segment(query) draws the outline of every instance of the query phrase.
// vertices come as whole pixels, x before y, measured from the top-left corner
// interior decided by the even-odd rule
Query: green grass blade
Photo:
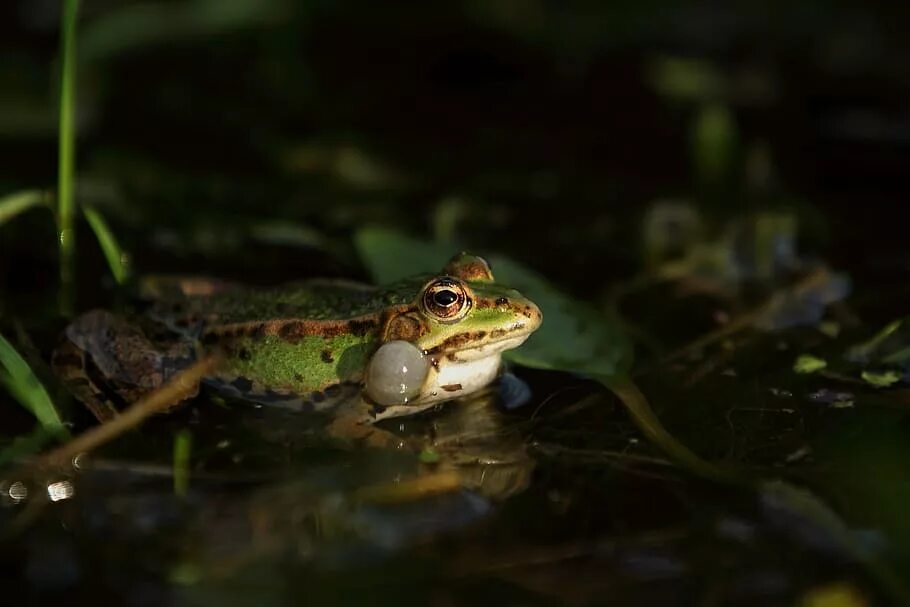
[[[0,227],[4,224],[18,215],[32,208],[40,206],[46,205],[48,201],[46,193],[38,190],[28,190],[17,192],[0,198]]]
[[[17,436],[0,448],[0,467],[4,467],[22,459],[40,452],[43,448],[54,441],[55,435],[50,432],[45,428],[38,424],[31,432]]]
[[[84,207],[83,212],[99,243],[114,277],[118,284],[124,284],[128,277],[127,254],[123,251],[102,215],[90,207]]]
[[[62,61],[59,118],[58,181],[58,236],[60,251],[61,293],[60,301],[61,311],[66,314],[70,314],[73,304],[75,240],[74,219],[75,126],[76,28],[78,0],[64,0],[61,27],[61,56]]]
[[[54,436],[65,437],[68,433],[62,422],[52,401],[44,387],[27,363],[4,337],[0,334],[0,364],[5,370],[0,372],[0,383],[4,384],[12,396],[34,415],[42,427]]]
[[[190,461],[192,445],[192,435],[189,430],[181,430],[175,437],[173,452],[173,471],[174,493],[180,497],[184,497],[187,493],[189,487],[190,473]]]

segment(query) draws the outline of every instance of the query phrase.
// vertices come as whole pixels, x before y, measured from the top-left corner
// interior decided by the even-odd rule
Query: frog
[[[276,406],[303,412],[329,413],[331,435],[376,446],[402,445],[399,439],[375,427],[378,421],[415,414],[476,393],[491,384],[500,372],[503,352],[520,346],[543,322],[541,308],[517,290],[497,282],[487,260],[464,251],[452,257],[439,273],[414,276],[380,287],[339,279],[313,279],[271,288],[257,288],[220,281],[179,283],[157,291],[142,314],[130,318],[97,308],[77,317],[66,329],[52,357],[52,367],[70,392],[102,423],[118,415],[124,407],[150,393],[208,353],[218,352],[220,364],[200,382],[220,394],[264,406]]]

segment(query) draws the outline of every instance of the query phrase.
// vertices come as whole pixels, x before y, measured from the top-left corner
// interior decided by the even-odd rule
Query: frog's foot
[[[117,415],[117,407],[108,394],[93,381],[88,371],[89,364],[86,358],[86,352],[80,349],[68,339],[64,339],[53,352],[52,359],[52,366],[55,373],[67,389],[76,399],[84,404],[99,421],[108,421]]]
[[[376,417],[374,406],[360,399],[355,399],[355,402],[342,405],[335,409],[332,420],[327,427],[327,431],[330,436],[347,443],[357,443],[367,447],[392,450],[408,449],[418,453],[424,446],[423,442],[409,437],[403,437],[375,425]]]
[[[192,358],[189,347],[181,344],[168,348],[160,348],[145,336],[141,329],[123,318],[102,310],[93,310],[79,317],[66,329],[64,339],[52,356],[52,366],[70,392],[87,406],[99,421],[105,421],[115,416],[119,410],[162,385],[175,373],[188,364]]]

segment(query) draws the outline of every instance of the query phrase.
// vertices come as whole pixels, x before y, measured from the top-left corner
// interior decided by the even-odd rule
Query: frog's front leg
[[[328,434],[334,438],[347,442],[356,442],[368,447],[386,449],[406,449],[419,452],[423,447],[422,441],[412,438],[402,437],[375,425],[377,421],[389,416],[384,414],[384,410],[369,402],[365,398],[358,396],[345,403],[338,406],[333,412],[333,418],[327,428]]]

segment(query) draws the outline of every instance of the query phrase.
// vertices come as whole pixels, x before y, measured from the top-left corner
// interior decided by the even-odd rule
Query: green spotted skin
[[[360,382],[369,358],[379,345],[374,333],[362,336],[349,335],[327,338],[315,336],[307,336],[297,341],[290,342],[276,336],[267,336],[263,338],[245,337],[226,339],[221,345],[227,356],[216,378],[225,383],[231,383],[241,392],[266,395],[270,392],[288,395],[304,395],[321,392],[334,385]]]

